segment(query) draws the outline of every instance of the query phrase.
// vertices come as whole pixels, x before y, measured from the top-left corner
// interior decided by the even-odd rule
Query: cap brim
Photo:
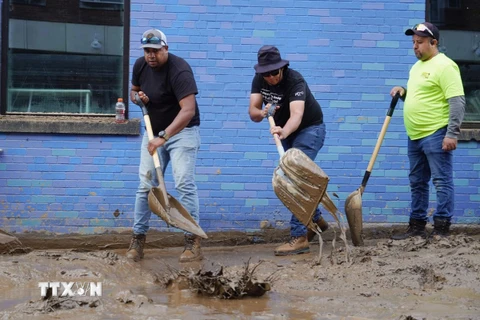
[[[146,44],[144,45],[143,45],[139,48],[147,48],[162,49],[160,48],[164,47],[164,45],[158,44]]]
[[[259,66],[259,64],[254,65],[254,70],[255,68],[256,73],[263,73],[279,69],[289,64],[289,61],[285,60],[282,60],[274,64]]]
[[[415,34],[421,37],[431,37],[433,36],[429,33],[424,31],[420,31],[411,29],[407,29],[405,32],[405,35],[410,36],[414,35]]]

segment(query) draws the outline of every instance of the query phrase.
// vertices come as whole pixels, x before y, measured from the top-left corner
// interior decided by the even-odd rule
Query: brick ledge
[[[137,118],[131,119],[121,124],[114,123],[114,117],[72,116],[36,116],[14,115],[9,115],[5,116],[0,116],[0,132],[25,133],[45,133],[68,134],[97,135],[140,135],[140,126],[141,120]]]

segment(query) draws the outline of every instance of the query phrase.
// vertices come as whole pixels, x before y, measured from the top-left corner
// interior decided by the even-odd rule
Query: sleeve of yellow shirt
[[[453,97],[460,96],[464,96],[464,92],[463,85],[459,69],[457,65],[453,61],[449,65],[445,66],[439,80],[439,83],[444,94],[447,100]]]

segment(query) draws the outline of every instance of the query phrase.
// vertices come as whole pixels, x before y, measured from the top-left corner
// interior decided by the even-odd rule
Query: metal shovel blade
[[[364,188],[360,187],[348,196],[345,202],[345,211],[350,231],[351,239],[354,246],[364,246],[363,237],[363,230],[362,207],[362,196]]]
[[[295,148],[288,149],[280,160],[279,167],[275,170],[272,182],[274,190],[277,196],[282,202],[302,224],[308,227],[311,223],[315,211],[324,195],[328,185],[329,178],[318,165],[314,162],[304,153],[300,150]]]
[[[150,210],[164,220],[167,224],[199,236],[205,239],[208,238],[203,230],[179,202],[169,194],[167,194],[168,198],[168,205],[166,204],[162,195],[162,189],[153,187],[148,194],[148,201]]]

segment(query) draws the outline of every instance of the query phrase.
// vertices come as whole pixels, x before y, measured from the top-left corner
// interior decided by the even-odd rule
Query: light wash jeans
[[[195,182],[195,170],[197,154],[200,146],[200,141],[199,126],[193,126],[195,127],[185,128],[180,132],[169,139],[162,147],[157,149],[161,163],[163,174],[170,160],[172,165],[172,171],[176,189],[179,195],[179,201],[185,208],[196,222],[199,223],[199,202],[196,183]],[[149,208],[148,201],[148,193],[152,187],[158,186],[158,181],[152,156],[148,152],[147,148],[148,144],[148,136],[146,131],[142,139],[139,173],[140,183],[136,193],[133,233],[138,234],[146,234],[149,229],[149,220],[152,214]]]
[[[408,154],[410,165],[410,171],[409,176],[411,192],[411,213],[410,217],[413,219],[427,221],[427,211],[429,203],[429,182],[431,178],[436,190],[437,202],[437,209],[432,217],[450,221],[453,214],[454,206],[453,160],[453,155],[452,151],[442,151],[442,145],[447,129],[443,127],[431,135],[417,140],[408,139]]]
[[[310,159],[314,160],[324,143],[326,132],[326,127],[324,123],[323,124],[310,126],[305,128],[298,132],[282,140],[282,144],[285,150],[292,148],[297,148],[304,152]],[[293,214],[290,223],[291,228],[290,235],[293,237],[305,236],[307,233],[307,229]],[[317,221],[320,217],[321,213],[319,208],[317,208],[312,220]]]

